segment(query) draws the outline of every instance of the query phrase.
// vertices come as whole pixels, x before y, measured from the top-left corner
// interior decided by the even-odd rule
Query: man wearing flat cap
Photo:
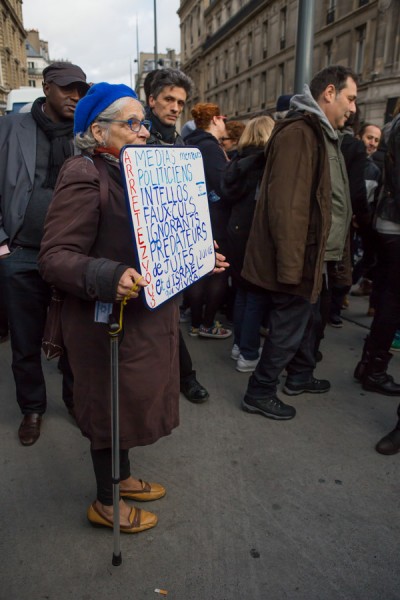
[[[73,121],[76,104],[89,88],[85,74],[79,66],[66,62],[56,62],[43,69],[43,96],[34,102],[30,113],[8,115],[0,120],[0,275],[8,314],[12,354],[12,366],[16,388],[16,395],[23,417],[18,433],[22,445],[33,445],[40,435],[41,420],[46,408],[46,389],[41,363],[41,343],[51,290],[39,275],[37,261],[45,218],[60,168],[66,159],[73,155]],[[71,414],[73,409],[68,362],[64,359],[63,398]]]

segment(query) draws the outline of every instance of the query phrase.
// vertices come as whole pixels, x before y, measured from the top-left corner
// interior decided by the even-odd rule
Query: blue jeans
[[[242,287],[238,287],[236,292],[234,308],[234,344],[239,345],[241,355],[247,360],[255,360],[259,358],[260,336],[260,327],[267,308],[267,293],[261,290],[258,292],[254,291],[250,291]]]

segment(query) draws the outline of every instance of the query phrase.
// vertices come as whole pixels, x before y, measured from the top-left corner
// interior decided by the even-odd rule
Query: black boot
[[[366,373],[368,363],[370,359],[371,353],[370,347],[369,336],[365,338],[364,348],[363,346],[362,356],[355,369],[354,374],[354,378],[361,383]]]
[[[385,436],[377,443],[376,447],[376,451],[382,454],[387,455],[391,455],[395,454],[400,451],[400,420],[399,420],[395,429]]]
[[[368,363],[366,373],[362,381],[362,385],[363,389],[390,396],[400,396],[400,385],[395,382],[392,376],[388,375],[387,372],[388,364],[392,357],[392,356],[389,352],[381,351],[370,357],[371,358]]]

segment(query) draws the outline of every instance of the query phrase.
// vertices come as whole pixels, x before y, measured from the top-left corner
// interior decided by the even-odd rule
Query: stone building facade
[[[4,112],[8,92],[12,89],[27,85],[28,81],[25,48],[25,43],[26,33],[23,26],[22,7],[22,0],[0,0],[0,115]]]
[[[144,102],[145,100],[145,96],[143,84],[148,73],[156,68],[180,68],[180,55],[176,53],[174,49],[167,49],[166,53],[158,53],[157,58],[159,63],[155,66],[154,53],[140,52],[139,58],[138,73],[135,77],[135,90],[140,100]]]
[[[31,87],[36,87],[41,88],[43,79],[42,72],[50,63],[49,50],[47,41],[40,39],[39,31],[35,29],[27,30],[27,38],[25,42],[27,62],[28,72],[28,85]]]
[[[195,80],[196,95],[193,101],[217,102],[224,114],[231,118],[246,119],[264,112],[274,112],[278,95],[293,93],[295,68],[295,49],[297,29],[298,0],[181,0],[178,12],[181,26],[181,68]],[[396,100],[400,95],[400,0],[315,0],[313,73],[330,64],[341,64],[353,68],[359,76],[359,105],[364,119],[381,125],[388,118]],[[190,119],[188,107],[186,117]]]

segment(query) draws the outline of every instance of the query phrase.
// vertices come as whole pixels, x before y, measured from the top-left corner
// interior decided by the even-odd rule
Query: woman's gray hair
[[[96,148],[100,146],[100,144],[94,137],[91,131],[91,125],[98,122],[98,126],[105,132],[105,146],[108,142],[109,130],[111,123],[101,122],[98,119],[116,119],[120,115],[120,111],[131,98],[129,97],[123,97],[115,101],[96,117],[93,122],[84,133],[80,133],[75,136],[74,141],[77,148],[89,154],[93,154]]]

